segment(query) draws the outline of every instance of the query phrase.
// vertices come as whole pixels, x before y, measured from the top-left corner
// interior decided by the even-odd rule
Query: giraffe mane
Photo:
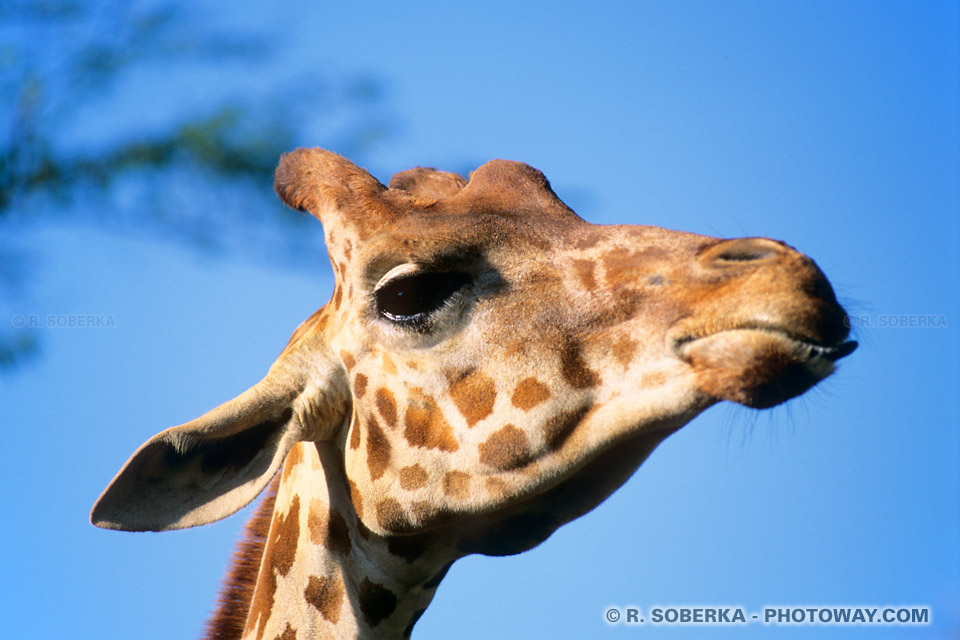
[[[264,492],[254,514],[247,522],[233,554],[217,600],[216,608],[206,625],[203,640],[238,640],[243,634],[268,536],[281,474],[276,474]]]

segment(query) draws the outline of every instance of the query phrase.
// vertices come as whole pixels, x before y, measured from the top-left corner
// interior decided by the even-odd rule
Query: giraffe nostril
[[[707,266],[718,267],[775,259],[790,250],[781,243],[764,238],[739,238],[741,239],[728,240],[713,246],[700,256],[700,260]]]

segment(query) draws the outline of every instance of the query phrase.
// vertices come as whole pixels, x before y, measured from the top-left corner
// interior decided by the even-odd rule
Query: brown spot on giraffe
[[[367,388],[368,380],[367,376],[362,373],[357,373],[354,379],[354,395],[357,400],[361,400],[363,397]]]
[[[364,513],[363,506],[363,497],[357,486],[353,481],[348,479],[349,490],[351,502],[358,517],[362,518]]]
[[[494,382],[489,376],[478,370],[473,370],[463,375],[458,377],[450,384],[449,392],[457,408],[466,421],[468,427],[472,427],[481,420],[492,414],[496,397],[496,387]]]
[[[303,462],[303,448],[299,446],[294,446],[288,454],[287,459],[287,465],[291,467],[297,466]]]
[[[460,498],[466,497],[469,490],[470,475],[464,472],[455,470],[444,473],[442,483],[442,487],[444,494],[451,497]]]
[[[511,398],[512,405],[526,411],[528,411],[538,405],[550,398],[551,393],[549,388],[535,377],[527,377],[520,381],[517,385]]]
[[[565,381],[574,389],[583,389],[597,386],[600,382],[600,377],[588,367],[583,357],[581,344],[575,339],[568,337],[563,342],[560,354],[561,360],[561,373]]]
[[[422,466],[418,464],[414,464],[401,468],[399,476],[400,486],[406,490],[413,490],[425,486],[429,478],[428,473],[424,470]]]
[[[621,335],[615,341],[613,345],[613,353],[618,362],[622,367],[626,368],[632,360],[636,352],[638,345],[637,341],[626,335]]]
[[[328,324],[330,319],[330,315],[325,308],[321,310],[325,312],[321,316],[317,318],[315,326],[316,330],[321,332],[326,330]]]
[[[424,448],[438,449],[442,451],[452,452],[459,449],[459,444],[452,429],[440,410],[432,399],[422,394],[416,394],[416,400],[407,406],[404,418],[405,423],[404,436],[407,442],[412,446]]]
[[[653,372],[645,373],[643,376],[643,385],[650,387],[659,387],[667,383],[668,378],[667,374],[661,371],[655,371]]]
[[[287,457],[287,462],[285,465],[282,475],[283,479],[286,480],[292,472],[295,467],[303,461],[303,456],[302,447],[298,446],[294,446],[291,450]]]
[[[615,247],[606,252],[602,259],[605,274],[604,279],[607,286],[612,288],[620,283],[638,281],[643,274],[642,267],[643,263],[638,260],[635,251],[624,247]]]
[[[395,429],[398,423],[397,412],[397,406],[392,392],[383,386],[377,389],[375,396],[375,403],[382,418],[391,429]]]
[[[388,353],[382,351],[382,358],[383,368],[386,373],[391,376],[396,376],[398,372],[396,365]]]
[[[593,260],[575,259],[571,263],[576,277],[581,287],[586,291],[592,292],[596,290],[595,264]]]
[[[391,446],[390,441],[386,437],[375,418],[371,417],[366,421],[366,441],[367,463],[370,473],[371,479],[376,480],[383,476],[385,470],[389,463],[391,455]]]
[[[498,477],[486,477],[484,483],[489,494],[498,498],[505,496],[509,490],[509,486],[505,481]]]
[[[606,237],[599,229],[590,228],[590,229],[585,230],[575,236],[572,245],[575,249],[585,250],[592,248]]]
[[[338,511],[331,509],[327,525],[328,529],[327,533],[328,547],[333,550],[341,556],[346,556],[350,554],[351,550],[351,546],[349,527],[343,515]]]
[[[334,307],[335,310],[339,311],[341,306],[343,294],[343,290],[341,286],[336,286],[333,297]]]
[[[312,499],[310,505],[310,509],[308,517],[308,527],[310,534],[310,542],[316,545],[323,545],[343,557],[351,553],[351,545],[348,525],[341,514],[318,499]]]
[[[275,640],[297,640],[297,631],[292,626],[288,621],[284,631],[276,636]]]
[[[335,624],[340,620],[341,608],[345,591],[343,582],[340,576],[310,576],[304,592],[304,597],[308,603],[318,610],[325,620]]]
[[[272,552],[270,556],[272,560],[272,567],[282,576],[287,575],[293,565],[295,559],[300,529],[299,515],[300,509],[300,495],[294,495],[291,500],[286,515],[278,515],[278,524],[273,540]]]
[[[401,533],[409,531],[413,526],[405,511],[399,502],[392,498],[387,498],[377,503],[376,508],[376,512],[378,524],[385,530],[392,532]]]
[[[326,545],[327,541],[327,524],[324,512],[325,502],[315,498],[311,502],[308,517],[308,527],[310,534],[310,540],[313,545]]]
[[[563,277],[561,272],[553,265],[530,265],[529,271],[526,275],[526,285],[534,289],[546,291],[551,291],[563,287]]]
[[[479,458],[482,463],[501,470],[507,470],[514,469],[529,462],[530,458],[529,442],[525,432],[510,423],[503,427],[489,436],[487,440],[479,445]]]
[[[359,449],[361,442],[361,430],[359,420],[355,413],[349,426],[349,447],[353,450]]]
[[[340,351],[340,356],[341,360],[344,365],[345,369],[349,372],[355,367],[356,361],[354,357],[350,352],[346,351]]]
[[[359,587],[359,601],[360,609],[370,626],[375,628],[385,619],[389,617],[396,609],[397,601],[396,595],[384,586],[372,582],[368,578],[364,578]]]

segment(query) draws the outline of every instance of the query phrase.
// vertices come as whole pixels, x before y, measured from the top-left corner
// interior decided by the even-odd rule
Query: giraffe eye
[[[471,279],[466,274],[458,272],[417,272],[384,278],[374,291],[378,315],[397,324],[411,326],[419,330],[424,330],[429,316],[444,305],[450,298]]]

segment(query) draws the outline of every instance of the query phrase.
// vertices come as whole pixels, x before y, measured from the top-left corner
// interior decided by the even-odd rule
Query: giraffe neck
[[[248,640],[310,638],[408,638],[455,556],[449,545],[433,543],[419,536],[386,538],[370,533],[357,516],[342,463],[342,454],[331,444],[300,443],[291,450],[280,478],[268,533],[262,543],[262,552],[255,585],[249,596],[243,638]],[[210,638],[224,637],[211,633]]]

